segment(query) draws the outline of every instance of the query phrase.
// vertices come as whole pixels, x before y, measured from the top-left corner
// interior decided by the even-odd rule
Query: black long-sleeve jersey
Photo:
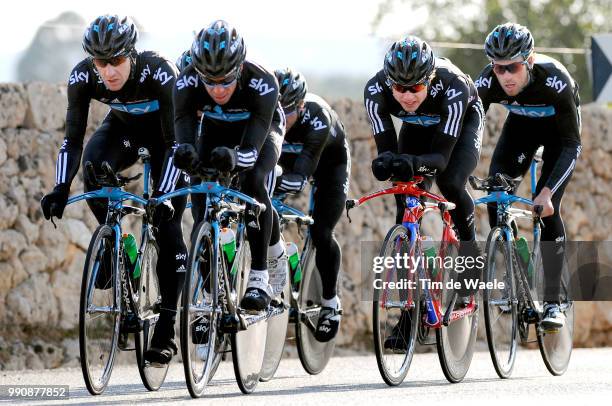
[[[70,185],[78,170],[87,123],[90,102],[93,98],[111,107],[109,114],[126,123],[136,126],[145,121],[154,120],[159,122],[165,145],[161,146],[170,150],[174,142],[172,90],[177,74],[175,65],[151,50],[137,53],[129,78],[119,91],[111,91],[106,88],[91,59],[87,58],[78,63],[70,74],[68,85],[68,105],[66,119],[66,135],[59,152],[56,167],[56,184],[65,184]]]
[[[535,54],[535,61],[530,74],[530,83],[517,95],[513,97],[506,94],[500,84],[490,65],[485,66],[477,81],[475,82],[486,112],[492,103],[499,103],[509,110],[510,115],[525,117],[525,126],[530,126],[530,120],[550,120],[552,138],[547,134],[547,142],[559,143],[564,147],[545,185],[554,193],[575,167],[581,149],[580,134],[581,119],[580,114],[580,103],[577,84],[562,64],[554,59],[542,54]]]
[[[432,173],[443,171],[447,165],[454,146],[461,134],[463,120],[469,108],[479,101],[477,90],[471,79],[448,60],[444,58],[436,58],[436,66],[435,75],[428,89],[427,97],[415,112],[406,112],[393,96],[390,82],[382,69],[367,82],[364,91],[364,101],[379,154],[386,151],[398,152],[398,139],[391,119],[392,115],[400,119],[405,123],[425,127],[430,127],[432,132],[431,153],[419,155],[419,165],[421,172]]]
[[[176,82],[173,95],[175,108],[175,130],[178,142],[194,144],[198,130],[198,111],[202,111],[203,119],[212,121],[219,133],[213,134],[206,132],[205,136],[224,137],[226,133],[240,131],[242,135],[239,143],[238,166],[247,167],[252,165],[255,161],[272,125],[276,124],[283,133],[285,128],[285,116],[278,102],[279,87],[275,76],[262,67],[250,61],[245,61],[243,65],[236,89],[227,103],[221,106],[214,102],[206,90],[204,85],[194,68],[190,65],[181,72]]]
[[[335,153],[344,160],[346,144],[344,127],[337,114],[324,99],[314,94],[308,93],[305,98],[304,108],[296,122],[286,134],[283,151],[297,153],[293,166],[293,171],[307,178],[313,175],[319,164],[319,160],[325,152],[327,159],[333,159]]]

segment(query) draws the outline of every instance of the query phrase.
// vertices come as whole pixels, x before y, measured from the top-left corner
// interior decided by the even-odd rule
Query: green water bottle
[[[298,248],[296,244],[292,242],[286,242],[286,252],[288,257],[289,265],[292,277],[293,283],[297,285],[301,280],[302,276],[300,264],[300,256],[298,250]]]
[[[530,255],[528,243],[524,237],[520,237],[520,238],[516,240],[516,247],[520,258],[524,267],[529,264],[527,271],[528,276],[531,277],[533,273],[533,268],[530,262]]]
[[[433,238],[429,236],[423,236],[421,239],[423,251],[426,262],[425,264],[427,269],[430,269],[432,278],[436,278],[438,270],[435,266],[435,258],[437,254],[435,246],[433,242]]]
[[[223,251],[225,255],[228,265],[231,274],[234,274],[236,270],[234,269],[233,265],[236,253],[236,239],[235,232],[231,228],[225,227],[221,229],[220,235],[220,239]]]
[[[121,237],[123,237],[124,249],[130,261],[130,265],[134,268],[132,274],[133,279],[139,278],[141,272],[139,263],[137,262],[138,254],[138,249],[134,235],[126,233]]]

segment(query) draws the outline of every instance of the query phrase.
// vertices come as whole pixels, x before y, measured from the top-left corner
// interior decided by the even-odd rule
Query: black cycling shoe
[[[267,308],[271,301],[271,296],[265,291],[261,289],[253,287],[247,287],[244,297],[242,299],[240,306],[242,309],[248,312],[261,312]]]
[[[144,357],[145,361],[149,362],[154,366],[157,364],[162,366],[168,364],[171,360],[173,356],[177,354],[178,350],[177,344],[173,338],[171,338],[163,344],[158,344],[157,346],[153,346],[145,352]]]
[[[333,339],[338,333],[341,320],[342,310],[330,307],[323,306],[320,311],[317,325],[314,336],[317,341],[322,342],[327,342]]]
[[[112,273],[112,251],[107,247],[104,252],[102,259],[99,264],[98,270],[95,282],[96,289],[106,290],[111,287]]]
[[[410,334],[410,321],[409,316],[407,311],[401,311],[401,315],[399,321],[394,327],[390,336],[385,339],[384,346],[385,349],[391,350],[396,353],[405,353],[407,349],[408,345],[408,338]]]

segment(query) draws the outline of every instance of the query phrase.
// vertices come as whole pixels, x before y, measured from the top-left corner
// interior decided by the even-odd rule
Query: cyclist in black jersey
[[[341,319],[341,307],[337,292],[337,283],[341,260],[341,249],[332,231],[343,213],[349,185],[350,169],[350,152],[343,125],[335,111],[320,97],[308,92],[306,81],[301,73],[288,69],[274,71],[280,86],[280,101],[286,116],[287,130],[285,137],[285,144],[279,163],[283,169],[283,174],[277,181],[276,190],[285,193],[296,193],[302,191],[311,175],[314,180],[314,209],[313,214],[314,223],[309,230],[316,250],[316,264],[322,280],[322,306],[314,336],[318,341],[325,342],[334,338],[338,331]]]
[[[67,201],[72,180],[76,176],[82,153],[84,162],[91,161],[96,172],[101,173],[101,163],[107,161],[115,171],[124,170],[138,161],[138,148],[144,146],[151,152],[151,166],[154,189],[153,197],[173,190],[176,184],[185,183],[181,171],[174,167],[172,156],[174,141],[172,90],[177,74],[172,63],[152,51],[137,52],[134,47],[138,37],[138,32],[132,20],[127,17],[105,15],[95,19],[86,31],[83,40],[83,48],[89,56],[77,64],[70,74],[68,86],[68,102],[65,139],[59,151],[56,167],[56,186],[52,192],[43,197],[41,204],[45,218],[62,217]],[[146,360],[166,364],[177,351],[174,332],[178,298],[182,287],[186,268],[186,249],[182,234],[181,218],[186,204],[186,198],[174,198],[170,204],[160,206],[156,211],[154,221],[157,225],[155,235],[160,248],[157,270],[162,296],[162,309],[152,340],[152,349],[145,354]],[[110,106],[110,110],[100,127],[94,133],[83,151],[83,143],[87,122],[89,106],[92,98]],[[105,221],[107,208],[105,201],[87,200],[89,206],[100,224]],[[98,189],[98,184],[85,176],[84,187],[86,191]],[[107,281],[96,281],[96,286],[105,287]],[[110,278],[108,274],[101,273],[100,278]]]
[[[243,39],[232,26],[222,20],[217,20],[199,32],[190,51],[192,63],[183,69],[176,82],[174,93],[176,137],[180,144],[175,153],[176,167],[192,171],[200,165],[212,166],[222,171],[242,171],[240,182],[242,191],[265,205],[268,209],[259,215],[259,225],[247,208],[247,233],[252,257],[251,270],[245,295],[240,306],[249,311],[261,311],[269,305],[272,296],[280,293],[287,279],[288,268],[285,248],[277,231],[277,241],[271,240],[273,225],[273,213],[270,196],[273,190],[274,169],[280,155],[285,127],[285,117],[278,103],[278,84],[273,74],[253,62],[245,60],[246,50]],[[192,198],[194,216],[196,225],[202,212],[203,199],[195,194]],[[198,111],[202,111],[202,122],[198,127]]]
[[[459,256],[480,256],[481,252],[475,241],[474,216],[474,203],[465,187],[468,177],[476,167],[479,158],[484,122],[484,112],[474,84],[471,79],[447,59],[436,57],[428,44],[416,36],[409,36],[392,44],[385,57],[383,69],[368,81],[364,90],[364,100],[379,155],[372,163],[372,171],[378,180],[385,181],[391,178],[407,182],[415,175],[426,176],[425,187],[429,188],[434,177],[444,197],[456,204],[456,209],[450,212],[461,242]],[[384,343],[386,349],[405,350],[405,330],[408,326],[404,311],[397,326]],[[463,288],[457,292],[465,299],[472,292],[464,285],[467,279],[479,279],[483,268],[477,266],[461,274]],[[396,222],[401,223],[405,202],[400,196],[396,196],[397,208]],[[399,134],[399,141],[390,116],[395,116],[403,122]]]
[[[516,178],[525,174],[536,151],[540,146],[544,146],[542,173],[537,184],[534,205],[544,205],[542,240],[552,242],[543,245],[546,305],[543,326],[549,329],[562,328],[566,317],[559,311],[559,296],[565,236],[565,231],[560,212],[560,205],[565,188],[569,182],[581,150],[580,133],[581,120],[578,86],[562,64],[550,57],[534,53],[534,40],[528,29],[518,24],[508,23],[497,26],[487,37],[484,48],[491,63],[484,68],[476,84],[486,112],[491,103],[498,103],[510,110],[495,150],[488,174],[503,173]],[[491,226],[496,224],[496,205],[490,205],[488,209]]]

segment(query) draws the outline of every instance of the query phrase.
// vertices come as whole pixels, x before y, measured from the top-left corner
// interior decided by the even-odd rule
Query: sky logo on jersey
[[[89,73],[90,72],[79,72],[73,71],[70,76],[69,79],[69,84],[72,85],[76,83],[81,82],[88,83]]]
[[[558,91],[556,93],[560,93],[567,87],[567,83],[564,82],[556,78],[558,77],[556,76],[552,77],[548,77],[546,80],[546,86],[550,87]]]
[[[176,81],[176,85],[179,90],[181,90],[186,87],[193,86],[193,87],[197,87],[198,81],[197,82],[197,77],[193,75],[189,76],[185,76],[182,78]]]
[[[313,126],[314,130],[321,130],[327,128],[327,125],[323,124],[323,123],[318,117],[314,117],[310,122],[311,125]]]
[[[116,103],[110,103],[109,105],[112,109],[130,114],[137,115],[145,114],[153,112],[159,110],[159,103],[156,99],[155,100],[145,102],[128,104]]]
[[[368,90],[372,96],[380,92],[382,92],[382,88],[378,82],[377,81],[374,85],[370,85],[368,88]]]
[[[427,127],[439,124],[440,122],[440,116],[415,115],[408,116],[402,117],[401,116],[401,120],[407,123]]]
[[[434,85],[432,83],[430,94],[432,97],[436,97],[438,93],[438,92],[442,91],[444,87],[442,83],[440,82],[439,82]]]
[[[448,89],[445,94],[449,97],[448,98],[449,101],[462,94],[464,92],[458,91],[457,91],[454,89]]]
[[[147,64],[141,73],[140,83],[143,83],[148,75],[150,74],[150,68],[148,64]]]
[[[509,105],[504,105],[511,113],[515,114],[529,117],[534,118],[540,118],[554,116],[556,112],[553,106],[531,106]]]
[[[228,112],[224,112],[220,105],[216,105],[212,111],[208,110],[204,111],[203,115],[212,119],[231,122],[240,121],[248,119],[250,116],[250,112],[246,111],[239,111],[234,113]]]
[[[163,72],[161,67],[159,67],[153,77],[155,79],[161,82],[162,85],[164,85],[173,78],[173,76],[168,74],[168,73],[164,71]]]
[[[488,78],[484,77],[480,77],[477,81],[476,79],[475,86],[478,88],[483,87],[490,88],[491,84],[491,77]]]
[[[260,96],[263,96],[275,90],[275,88],[266,83],[261,79],[253,78],[250,82],[249,87],[253,88],[259,92]]]
[[[292,144],[286,143],[282,145],[282,153],[295,154],[299,154],[302,152],[303,148],[303,144]]]

